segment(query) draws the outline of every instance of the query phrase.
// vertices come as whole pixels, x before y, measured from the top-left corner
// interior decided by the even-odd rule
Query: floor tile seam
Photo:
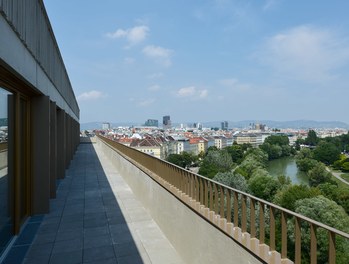
[[[144,243],[144,239],[138,234],[138,229],[129,223],[127,221],[126,223],[127,226],[130,231],[132,237],[137,236],[146,255],[152,263],[151,258],[146,247]],[[115,198],[117,198],[118,202],[122,202],[123,206],[124,207],[120,208],[124,217],[126,216],[130,218],[130,215],[127,209],[127,206],[125,205],[123,200],[125,200],[117,195],[114,190],[112,190],[114,194]],[[109,165],[112,165],[109,159],[103,155],[103,153],[98,153],[96,150],[96,152],[99,158],[101,157],[98,155],[101,154],[106,159],[103,161],[100,159],[101,165],[102,164],[106,162],[111,164]],[[137,197],[136,197],[131,188],[132,197],[136,200],[138,201]],[[129,186],[123,178],[120,173],[120,177],[122,181],[122,182]],[[155,224],[157,225],[157,224],[150,214],[150,217]],[[110,178],[108,177],[111,175],[107,175],[108,179],[109,183],[110,182]],[[141,203],[141,207],[145,210],[144,206]],[[111,234],[110,230],[109,228],[109,231]],[[139,255],[141,255],[140,253],[139,251]],[[136,244],[135,240],[134,243]]]
[[[130,218],[127,208],[124,203],[122,198],[118,195],[116,191],[111,188],[112,193],[113,191],[114,196],[118,203],[120,203],[121,201],[122,206],[119,206],[123,216],[124,216],[126,222],[126,218]],[[99,159],[103,168],[103,163],[109,163],[109,165],[113,166],[110,160],[101,152],[96,150],[96,152]],[[110,184],[112,180],[112,178],[110,175],[105,172],[106,175],[109,183]],[[120,173],[120,175],[121,181],[129,187],[129,186],[126,182],[122,177]],[[132,197],[138,201],[138,200],[131,189],[132,195]],[[113,169],[117,170],[116,168]],[[96,149],[96,147],[94,148]]]
[[[93,145],[93,147],[97,156],[99,160],[100,164],[102,167],[103,168],[106,161],[105,159],[101,158],[100,154],[101,154],[97,149],[95,145]],[[113,249],[114,247],[114,243],[112,234],[111,230],[111,226],[109,222],[107,224],[108,235],[112,243]],[[110,176],[108,172],[106,171],[104,171],[104,173],[108,181],[109,185],[110,185]],[[113,190],[110,186],[110,189],[112,193],[113,193],[116,200],[118,203],[118,201]],[[115,259],[117,259],[118,258],[114,249],[113,251]],[[103,198],[102,196],[102,200],[103,202]]]
[[[71,190],[71,187],[73,179],[75,174],[73,172],[72,174],[72,178],[69,182],[68,191],[64,198],[64,205],[62,211],[62,213],[59,219],[59,223],[58,228],[56,232],[55,237],[53,243],[53,245],[50,251],[49,258],[49,262],[50,264],[53,254],[53,250],[55,245],[57,241],[56,242],[58,235],[59,229],[62,222],[62,220],[67,201],[67,198]],[[72,168],[68,168],[68,172],[70,169]],[[82,154],[81,152],[80,156]],[[75,156],[74,158],[76,158]]]
[[[82,263],[87,263],[84,260],[84,256],[85,246],[84,248],[85,242],[85,217],[83,217],[83,233],[82,240],[83,246]],[[108,236],[111,242],[112,240],[113,242],[112,237],[110,230],[109,223],[107,223]],[[86,206],[86,198],[84,194],[84,210],[85,212]],[[98,181],[97,182],[98,186],[98,190],[100,191],[100,185]],[[114,250],[113,249],[113,254],[115,259],[116,259],[116,255]],[[84,193],[86,192],[86,184],[84,187]],[[97,166],[99,165],[94,163],[95,168]],[[105,216],[107,217],[105,210],[104,212]],[[86,168],[85,170],[85,178],[86,176]],[[98,156],[97,154],[97,158],[100,160]],[[92,152],[92,148],[91,151],[89,152]],[[95,152],[96,154],[98,153],[96,152]],[[103,205],[104,207],[104,204]]]

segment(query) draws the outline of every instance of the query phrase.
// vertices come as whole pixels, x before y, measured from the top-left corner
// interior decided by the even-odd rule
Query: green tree
[[[246,179],[241,175],[237,173],[229,172],[220,172],[216,174],[216,176],[212,179],[214,180],[228,186],[241,191],[244,192],[248,192],[248,185]]]
[[[282,207],[286,208],[290,210],[295,211],[296,207],[296,201],[307,198],[312,198],[321,195],[321,191],[319,189],[311,187],[311,188],[305,185],[290,185],[284,189],[280,190],[275,196],[274,202]]]
[[[167,157],[167,161],[172,163],[183,168],[187,168],[191,166],[191,164],[197,160],[197,156],[196,158],[195,155],[192,154],[187,152],[183,152],[180,154],[171,154]]]
[[[316,197],[303,199],[297,201],[295,207],[296,207],[295,212],[345,232],[349,232],[349,217],[345,212],[342,207],[338,205],[334,202],[321,195]],[[328,232],[320,228],[317,231],[318,253],[318,263],[328,263]],[[349,258],[349,246],[348,241],[338,237],[336,240],[336,263],[342,264],[346,264]],[[302,262],[306,263],[309,262],[310,242],[310,231],[309,226],[302,222],[301,226],[302,240]],[[289,220],[288,227],[291,241],[294,245],[295,240],[294,231],[294,222]]]
[[[346,172],[349,172],[349,162],[344,162],[341,167],[342,170]]]
[[[250,178],[248,182],[249,186],[249,188],[252,194],[262,199],[266,200],[270,202],[274,199],[274,197],[281,185],[278,180],[274,177],[267,175],[260,174],[259,175],[255,175],[255,176]]]
[[[249,158],[254,158],[256,161],[260,163],[265,167],[268,161],[268,156],[265,152],[258,148],[251,148],[246,151],[244,155],[245,157],[246,158],[251,157]]]
[[[349,190],[346,186],[340,185],[342,186],[339,186],[335,183],[330,182],[326,182],[319,185],[317,187],[325,197],[336,202],[339,205],[343,207],[345,211],[349,214]]]
[[[284,135],[272,135],[268,137],[267,137],[264,142],[272,145],[276,145],[280,146],[285,145],[289,145],[289,140],[288,136]]]
[[[331,173],[326,170],[326,166],[321,163],[318,162],[317,165],[310,170],[308,171],[309,183],[310,186],[316,186],[322,183],[328,182],[330,181],[332,176]]]
[[[225,148],[225,149],[231,156],[234,163],[240,164],[243,158],[244,151],[241,145],[233,145]]]
[[[306,144],[305,143],[304,139],[300,138],[298,138],[295,143],[295,146],[296,150],[300,151],[299,150],[301,149],[300,145]]]
[[[282,155],[282,147],[278,145],[275,144],[275,145],[265,142],[259,147],[264,151],[264,152],[268,154],[268,159],[271,160],[277,159],[281,157]]]
[[[241,164],[237,167],[235,171],[238,173],[239,173],[245,177],[248,180],[256,169],[264,168],[265,166],[253,157],[251,155],[250,157],[246,157]]]
[[[303,158],[305,159],[297,159],[296,162],[298,169],[302,171],[307,172],[311,170],[312,169],[317,166],[318,162],[316,160],[308,158]]]
[[[313,152],[308,148],[304,148],[300,150],[296,156],[296,159],[313,158]]]
[[[318,162],[317,161],[313,159],[313,153],[310,149],[306,148],[302,148],[296,156],[296,163],[298,168],[302,171],[307,172],[316,166]]]
[[[198,173],[202,175],[207,177],[212,178],[219,172],[225,172],[230,171],[233,167],[234,165],[232,160],[231,157],[227,151],[223,150],[216,151],[212,150],[213,151],[209,151],[207,155],[203,160]]]
[[[334,144],[323,141],[321,141],[318,146],[314,149],[314,159],[325,163],[326,164],[332,164],[337,160],[340,158],[340,151]]]
[[[312,146],[316,146],[319,140],[315,131],[313,130],[309,130],[307,137],[304,141],[305,144],[308,145]]]

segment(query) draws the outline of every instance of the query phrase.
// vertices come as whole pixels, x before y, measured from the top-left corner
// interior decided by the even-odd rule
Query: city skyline
[[[349,123],[345,108],[349,94],[347,73],[349,58],[349,23],[346,13],[349,3],[342,1],[322,1],[292,2],[272,0],[258,2],[221,0],[189,2],[185,1],[167,2],[152,0],[145,3],[133,1],[122,3],[106,1],[101,5],[88,1],[60,1],[44,0],[47,11],[80,106],[82,123],[101,120],[143,122],[149,118],[158,118],[169,112],[171,119],[186,122],[193,120],[297,120],[302,119],[322,121],[336,120]]]

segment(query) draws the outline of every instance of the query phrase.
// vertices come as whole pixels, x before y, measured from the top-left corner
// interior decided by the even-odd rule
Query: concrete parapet
[[[201,204],[185,195],[181,194],[179,196],[173,195],[156,181],[148,175],[101,142],[97,139],[97,144],[102,147],[103,151],[112,161],[116,168],[122,175],[142,204],[147,209],[174,247],[183,260],[187,263],[246,263],[255,264],[263,262],[257,258],[228,235],[219,230],[218,226],[225,226],[224,230],[230,229],[237,241],[241,241],[241,228],[233,228],[231,223],[226,223],[226,219],[221,218],[207,208],[203,208]],[[217,226],[213,224],[213,222],[217,223]]]

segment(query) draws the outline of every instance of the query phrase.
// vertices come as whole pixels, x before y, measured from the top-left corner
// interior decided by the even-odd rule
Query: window
[[[13,160],[11,156],[13,152],[13,142],[14,134],[12,127],[9,123],[12,123],[10,119],[13,115],[13,95],[8,91],[0,87],[0,256],[1,254],[12,237],[14,233],[14,217],[13,184],[14,180],[13,173]]]

